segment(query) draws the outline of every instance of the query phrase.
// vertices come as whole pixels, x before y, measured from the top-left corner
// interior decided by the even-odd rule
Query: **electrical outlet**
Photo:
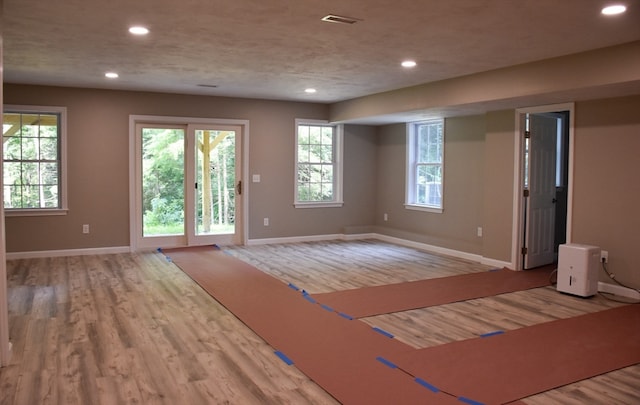
[[[386,213],[384,213],[383,218],[384,221],[388,221],[388,214]]]
[[[483,235],[483,228],[481,227],[477,227],[477,235],[478,237],[482,237]]]
[[[89,224],[83,224],[82,229],[82,233],[85,234],[89,234],[90,232]]]
[[[601,261],[603,261],[604,263],[608,263],[608,252],[609,251],[601,250],[601,255],[600,253]]]
[[[269,226],[269,218],[264,218],[263,222],[264,226]]]

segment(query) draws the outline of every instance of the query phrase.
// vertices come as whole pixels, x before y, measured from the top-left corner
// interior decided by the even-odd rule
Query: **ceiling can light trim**
[[[615,5],[611,5],[604,7],[601,11],[601,13],[605,15],[610,16],[616,15],[624,13],[627,9],[625,5],[621,4],[613,4]]]
[[[322,21],[335,23],[351,25],[363,20],[357,18],[342,16],[334,14],[329,14],[321,18]]]
[[[132,34],[134,35],[143,36],[149,34],[149,29],[143,26],[131,26],[128,31]]]

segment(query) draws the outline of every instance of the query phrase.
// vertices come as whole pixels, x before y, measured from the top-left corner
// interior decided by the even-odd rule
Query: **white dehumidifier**
[[[559,250],[557,276],[557,291],[579,296],[584,297],[588,297],[594,295],[598,292],[598,270],[600,266],[600,258],[601,250],[599,247],[580,244],[561,244]]]

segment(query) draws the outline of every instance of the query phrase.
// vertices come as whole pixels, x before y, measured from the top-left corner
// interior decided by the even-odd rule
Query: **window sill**
[[[294,204],[295,208],[339,208],[343,206],[343,202],[329,202],[325,203],[319,202],[310,202],[308,203],[298,202]]]
[[[65,209],[5,209],[4,211],[5,217],[40,216],[60,216],[67,215],[69,209],[63,208]]]
[[[442,208],[434,207],[419,205],[409,204],[405,204],[405,209],[420,211],[434,213],[443,213],[443,209]]]

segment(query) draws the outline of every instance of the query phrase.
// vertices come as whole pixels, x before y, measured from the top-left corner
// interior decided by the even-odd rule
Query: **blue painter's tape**
[[[497,269],[493,269],[487,270],[490,272],[497,272],[501,270],[502,269],[495,268]]]
[[[344,318],[349,320],[353,320],[354,319],[353,317],[349,315],[344,313],[338,312],[338,315]]]
[[[496,331],[490,332],[480,335],[480,337],[485,338],[497,335],[503,334],[506,332],[500,330]]]
[[[396,365],[390,361],[380,356],[376,358],[376,360],[393,369],[397,369],[397,365]]]
[[[334,311],[333,308],[330,307],[324,304],[321,304],[321,307],[326,310],[330,312],[333,312]]]
[[[436,387],[430,384],[426,381],[420,378],[415,378],[415,380],[414,381],[419,384],[426,388],[435,393],[438,393],[440,390]]]
[[[220,246],[216,244],[213,244],[212,247],[217,250],[221,250]]]
[[[167,262],[172,262],[172,260],[170,256],[165,256]]]
[[[293,365],[294,363],[293,361],[280,351],[275,351],[274,353],[284,362],[288,365]]]
[[[306,290],[303,289],[301,293],[304,295],[309,295],[307,291],[306,293]]]
[[[158,247],[160,248],[157,248],[157,251],[161,253],[162,253],[162,248]]]
[[[289,288],[290,288],[294,290],[299,291],[300,289],[298,287],[291,283],[288,284]]]
[[[302,296],[305,297],[303,298],[310,302],[314,304],[318,302],[309,295],[307,294]]]
[[[461,402],[463,402],[470,405],[485,405],[485,404],[481,402],[475,401],[471,399],[463,397],[459,397],[458,400]]]
[[[373,327],[373,330],[389,338],[395,338],[393,337],[395,336],[388,332],[383,330],[383,329],[377,327]]]

